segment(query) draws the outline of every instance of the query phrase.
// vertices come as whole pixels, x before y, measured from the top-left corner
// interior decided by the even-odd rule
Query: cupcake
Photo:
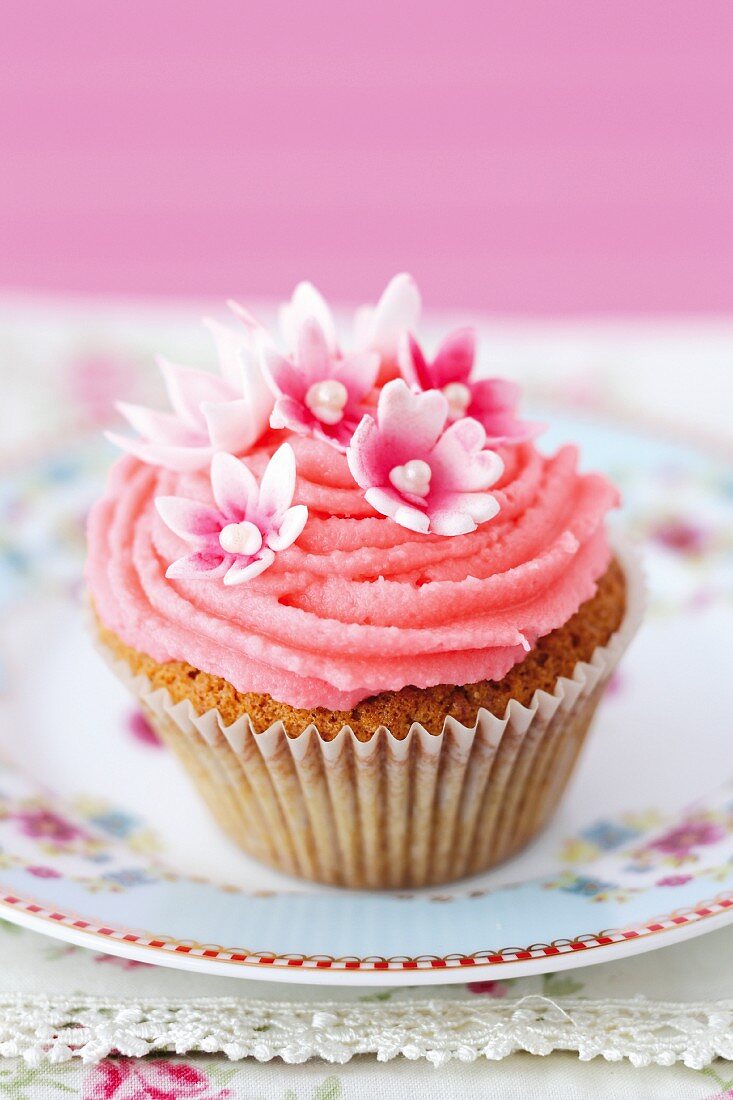
[[[448,335],[431,359],[414,338],[420,303],[414,281],[402,274],[390,283],[376,307],[360,309],[352,347],[342,350],[328,305],[310,284],[301,284],[281,313],[281,333],[273,338],[244,308],[236,307],[237,329],[211,323],[221,365],[217,374],[160,363],[172,406],[169,412],[119,405],[136,434],[110,437],[124,450],[89,518],[87,574],[94,632],[104,657],[137,696],[155,730],[180,761],[224,831],[249,855],[302,878],[352,887],[407,888],[436,884],[484,871],[524,847],[548,821],[567,784],[601,695],[639,619],[639,577],[632,557],[609,540],[606,521],[619,496],[603,475],[580,472],[574,446],[546,455],[535,443],[540,427],[520,418],[515,383],[474,377],[475,335],[466,329]]]

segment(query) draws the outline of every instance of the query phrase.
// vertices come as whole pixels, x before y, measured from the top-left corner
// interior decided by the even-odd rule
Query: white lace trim
[[[262,1062],[278,1057],[289,1063],[302,1063],[315,1056],[332,1063],[345,1063],[357,1054],[374,1054],[380,1062],[402,1055],[411,1060],[425,1058],[437,1066],[453,1059],[469,1062],[481,1057],[498,1061],[519,1050],[543,1056],[556,1050],[577,1052],[582,1061],[600,1056],[612,1062],[627,1058],[634,1066],[683,1064],[700,1070],[717,1057],[733,1060],[733,1001],[706,1003],[651,1002],[644,999],[593,1001],[565,998],[562,1004],[537,994],[500,1003],[481,998],[452,1001],[423,1000],[391,1004],[320,1002],[312,1004],[214,998],[185,1001],[137,1000],[115,1001],[104,998],[50,998],[17,996],[0,998],[0,1057],[22,1057],[31,1064],[66,1061],[74,1056],[93,1063],[114,1052],[137,1057],[153,1052],[224,1054],[234,1061],[250,1056]]]

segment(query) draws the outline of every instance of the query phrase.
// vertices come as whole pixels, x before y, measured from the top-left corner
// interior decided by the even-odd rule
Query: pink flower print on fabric
[[[493,998],[500,999],[506,996],[509,990],[509,985],[505,982],[497,980],[487,980],[467,983],[466,987],[471,993],[479,995],[487,995]]]
[[[157,1058],[150,1059],[110,1058],[86,1070],[81,1092],[82,1100],[223,1100],[231,1095],[229,1090],[213,1089],[208,1075],[200,1068],[190,1063]]]

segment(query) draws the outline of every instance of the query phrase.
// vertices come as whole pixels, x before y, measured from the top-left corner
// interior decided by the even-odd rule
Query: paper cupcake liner
[[[222,828],[242,849],[263,862],[306,879],[351,887],[412,888],[443,883],[486,870],[521,849],[548,822],[568,782],[602,692],[641,619],[645,588],[636,554],[622,545],[615,550],[626,575],[626,609],[623,622],[606,646],[597,648],[590,662],[578,662],[571,678],[559,677],[553,691],[536,690],[529,707],[511,699],[501,719],[482,709],[471,729],[447,715],[440,735],[430,734],[417,722],[402,740],[381,726],[367,743],[359,741],[347,725],[332,740],[325,740],[313,724],[289,738],[281,721],[258,735],[246,715],[228,726],[215,708],[199,716],[189,701],[173,703],[166,689],[153,690],[145,676],[133,677],[128,665],[100,642],[107,663],[137,696],[153,728],[181,761]]]

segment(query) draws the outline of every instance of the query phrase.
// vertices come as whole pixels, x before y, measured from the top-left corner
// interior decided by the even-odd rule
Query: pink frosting
[[[174,473],[125,456],[113,467],[105,494],[92,510],[89,522],[88,582],[100,619],[129,645],[161,662],[181,660],[227,680],[242,692],[266,693],[293,706],[350,709],[366,696],[403,687],[502,679],[541,636],[564,624],[592,594],[611,557],[603,517],[618,501],[616,490],[599,474],[578,474],[576,448],[565,447],[552,457],[544,456],[529,442],[500,449],[506,470],[494,489],[501,511],[472,533],[450,538],[414,533],[373,512],[349,473],[344,455],[314,439],[288,435],[299,465],[295,501],[309,506],[309,520],[297,543],[282,553],[268,571],[242,586],[226,587],[215,580],[165,579],[166,566],[186,552],[185,544],[165,526],[154,508],[154,497],[174,494],[211,502],[207,472]],[[275,442],[271,435],[245,460],[258,477],[283,434]]]

